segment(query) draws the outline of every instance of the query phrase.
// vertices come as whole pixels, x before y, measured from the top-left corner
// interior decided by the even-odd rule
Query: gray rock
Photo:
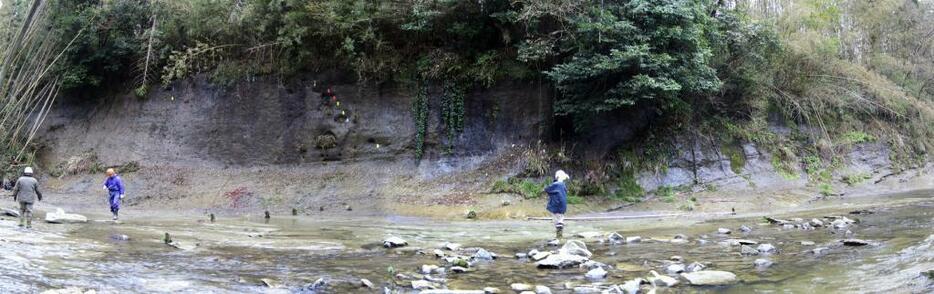
[[[548,256],[544,259],[537,262],[536,265],[539,268],[554,268],[561,269],[576,266],[588,260],[588,258],[583,256],[561,253],[557,254],[553,254]]]
[[[802,241],[801,240],[800,245],[805,246],[814,246],[816,243],[812,241]]]
[[[757,251],[764,254],[770,254],[775,253],[777,252],[777,248],[771,244],[765,243],[766,244],[761,244],[757,247]]]
[[[730,230],[726,228],[718,228],[718,233],[721,234],[731,234],[731,230]]]
[[[5,208],[1,208],[3,209],[0,209],[0,215],[8,216],[13,217],[20,217],[20,215],[18,211],[10,209]]]
[[[499,288],[491,287],[487,287],[483,289],[484,294],[497,294],[501,293],[501,290]]]
[[[740,231],[746,233],[751,232],[752,230],[751,228],[745,225],[741,225],[740,227]]]
[[[407,241],[401,238],[393,236],[390,236],[383,241],[383,246],[386,248],[391,248],[402,247],[408,245]]]
[[[361,286],[367,288],[371,289],[375,289],[375,285],[369,280],[364,278],[360,280]]]
[[[130,237],[128,235],[122,234],[115,234],[110,236],[110,239],[118,241],[126,241],[130,240]]]
[[[492,260],[495,258],[495,254],[492,253],[484,249],[480,248],[472,257],[476,260],[483,260],[487,261]]]
[[[568,240],[562,247],[559,251],[560,253],[574,255],[582,256],[588,258],[592,257],[592,253],[587,249],[587,245],[580,241],[576,240]]]
[[[691,285],[704,286],[711,286],[728,285],[736,283],[737,279],[736,275],[730,272],[709,270],[705,270],[701,271],[688,273],[682,273],[681,277],[687,280]]]
[[[445,249],[451,251],[456,251],[460,249],[461,249],[462,245],[457,243],[454,243],[448,242],[442,245],[443,249]]]
[[[666,267],[666,272],[670,274],[676,274],[681,273],[686,271],[686,268],[684,264],[678,263],[673,263],[675,264],[671,264]]]
[[[166,244],[170,246],[184,251],[190,251],[194,250],[198,248],[200,244],[198,243],[194,243],[183,241],[174,240],[169,243]]]
[[[524,259],[529,257],[530,256],[526,253],[516,253],[515,256],[518,259]]]
[[[432,265],[427,265],[427,264],[421,266],[420,271],[423,274],[430,274],[437,271],[439,268],[438,266]]]
[[[536,285],[535,288],[535,294],[550,294],[552,293],[550,288],[546,286],[540,285]]]
[[[680,263],[684,262],[684,258],[681,256],[675,255],[670,257],[669,260]]]
[[[434,249],[432,254],[439,258],[445,256],[445,254],[442,250],[438,249]]]
[[[464,267],[456,266],[454,266],[450,268],[451,272],[456,273],[464,273],[468,271],[468,269]]]
[[[602,292],[600,289],[592,286],[581,286],[579,287],[575,287],[573,291],[574,291],[575,294],[598,294]]]
[[[638,243],[642,241],[642,238],[639,236],[631,236],[625,238],[625,243]]]
[[[597,268],[608,268],[608,265],[596,261],[590,260],[586,262],[579,265],[580,268],[588,269],[589,270]]]
[[[317,279],[315,282],[305,286],[304,289],[307,290],[312,291],[321,290],[327,287],[328,283],[329,283],[329,279],[325,277],[324,277]]]
[[[642,283],[646,281],[640,278],[637,278],[632,280],[627,281],[623,284],[618,286],[620,290],[627,294],[636,294],[640,291],[640,287]]]
[[[678,284],[678,280],[669,276],[659,274],[653,270],[649,272],[653,276],[649,278],[653,284],[660,286],[668,287],[672,287]]]
[[[727,239],[721,242],[721,243],[725,245],[731,246],[748,245],[756,245],[759,243],[756,241],[744,239]]]
[[[282,286],[281,283],[274,279],[268,278],[263,278],[259,280],[261,281],[263,286],[265,286],[269,288],[279,288]]]
[[[814,227],[822,227],[824,226],[824,222],[816,218],[810,220],[809,224]]]
[[[773,263],[773,262],[767,259],[756,259],[754,262],[754,266],[760,269],[764,269],[769,267],[774,264]]]
[[[625,242],[625,238],[621,235],[615,232],[614,232],[607,235],[607,240],[609,243],[616,244],[620,244]]]
[[[819,247],[811,250],[812,253],[816,255],[821,255],[830,249],[826,247]]]
[[[522,283],[514,283],[510,285],[511,289],[516,292],[529,291],[533,290],[535,288],[531,285]]]
[[[696,262],[689,264],[686,268],[686,272],[694,272],[703,270],[707,267],[703,264],[698,262]]]
[[[602,268],[601,267],[597,267],[588,271],[585,275],[586,278],[593,280],[605,279],[608,274],[608,272]]]
[[[46,214],[45,221],[49,223],[61,224],[78,223],[86,223],[87,219],[85,216],[77,214],[71,214],[65,213],[63,209],[59,208],[55,212],[51,212]]]
[[[536,261],[539,261],[544,259],[551,255],[551,252],[546,251],[538,252],[536,251],[535,253],[531,255],[531,258]]]
[[[441,288],[438,284],[429,281],[423,280],[414,280],[412,281],[411,282],[411,287],[415,290],[429,290]]]
[[[560,245],[560,240],[556,239],[552,239],[554,240],[549,240],[547,243],[548,246],[551,246],[556,247]]]
[[[741,254],[744,255],[750,256],[753,255],[758,255],[760,252],[756,249],[750,246],[746,245],[741,245]]]

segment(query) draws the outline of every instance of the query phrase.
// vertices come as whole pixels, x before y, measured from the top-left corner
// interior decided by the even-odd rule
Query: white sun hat
[[[555,179],[558,181],[564,181],[570,179],[569,175],[562,170],[558,170],[555,174]]]
[[[33,169],[30,167],[26,167],[24,170],[24,174],[31,174],[33,173]]]

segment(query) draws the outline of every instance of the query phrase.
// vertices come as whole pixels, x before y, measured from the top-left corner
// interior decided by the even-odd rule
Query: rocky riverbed
[[[785,291],[797,293],[895,292],[902,293],[930,293],[934,288],[929,272],[934,268],[934,200],[931,190],[900,194],[828,201],[805,209],[712,217],[703,215],[617,221],[610,220],[570,222],[566,234],[571,237],[556,244],[548,244],[553,231],[548,222],[520,221],[484,221],[446,222],[404,217],[375,217],[344,219],[338,217],[272,216],[267,222],[259,212],[254,216],[219,215],[212,223],[206,213],[150,212],[126,211],[123,223],[109,222],[105,215],[87,214],[89,222],[68,224],[37,223],[32,231],[18,229],[10,216],[0,221],[0,292],[9,293],[66,290],[70,293],[150,292],[385,293],[617,293],[718,292],[739,293]],[[173,241],[166,245],[166,232]]]

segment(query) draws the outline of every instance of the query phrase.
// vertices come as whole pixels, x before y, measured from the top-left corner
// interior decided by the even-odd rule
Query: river
[[[105,293],[147,292],[195,293],[276,293],[313,292],[304,287],[322,278],[329,282],[316,293],[381,293],[384,287],[403,293],[414,293],[408,280],[393,278],[395,274],[414,275],[422,264],[445,266],[431,252],[445,242],[455,242],[467,247],[481,247],[500,255],[495,261],[476,263],[468,272],[437,275],[448,289],[475,290],[493,286],[511,294],[510,285],[516,282],[547,286],[555,293],[571,293],[574,287],[584,285],[617,285],[638,277],[646,277],[651,269],[663,274],[672,256],[681,256],[687,264],[699,261],[709,269],[735,272],[740,282],[729,286],[703,287],[687,285],[684,280],[673,288],[657,288],[658,293],[868,293],[934,293],[934,283],[920,273],[934,269],[934,191],[918,191],[906,193],[824,201],[796,209],[768,213],[773,217],[810,219],[834,215],[856,219],[860,222],[839,230],[824,228],[809,230],[776,226],[763,220],[764,212],[725,216],[700,215],[647,219],[569,222],[567,233],[600,232],[642,237],[643,242],[617,245],[585,239],[594,260],[612,266],[605,280],[587,281],[584,269],[538,270],[532,261],[513,258],[515,253],[551,249],[545,243],[554,234],[549,222],[512,220],[494,221],[444,221],[404,217],[373,217],[353,218],[273,215],[271,219],[220,215],[213,224],[201,213],[157,212],[133,212],[131,207],[124,215],[125,221],[115,224],[106,220],[106,215],[88,214],[90,223],[65,225],[39,223],[32,231],[19,230],[11,217],[0,221],[0,293],[33,293],[52,289],[75,288]],[[739,247],[719,244],[729,238],[750,239],[774,245],[780,252],[766,256],[742,256]],[[836,246],[821,254],[813,254],[812,249],[833,244],[846,237],[873,241],[874,245],[856,247]],[[408,247],[384,249],[380,241],[391,234],[409,241]],[[162,243],[165,232],[176,242],[199,245],[192,250],[181,250]],[[769,268],[755,268],[753,260],[764,257],[775,263]],[[690,241],[684,244],[665,242],[680,233]],[[376,289],[362,288],[360,279],[372,280]],[[732,229],[730,236],[716,233],[720,227]],[[753,229],[749,232],[740,232],[741,224]],[[816,245],[802,245],[801,241],[812,241]]]

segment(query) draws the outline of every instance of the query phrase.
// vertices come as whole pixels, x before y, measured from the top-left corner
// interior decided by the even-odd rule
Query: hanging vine
[[[449,151],[453,149],[454,141],[459,134],[463,132],[464,128],[465,116],[464,100],[465,90],[463,86],[457,81],[449,80],[443,83],[443,88],[441,106],[441,121],[446,130],[447,140]]]
[[[428,126],[429,109],[428,96],[428,84],[424,81],[418,81],[416,97],[413,102],[412,109],[416,129],[415,136],[415,154],[417,160],[421,160],[424,153],[425,138],[426,138]]]

